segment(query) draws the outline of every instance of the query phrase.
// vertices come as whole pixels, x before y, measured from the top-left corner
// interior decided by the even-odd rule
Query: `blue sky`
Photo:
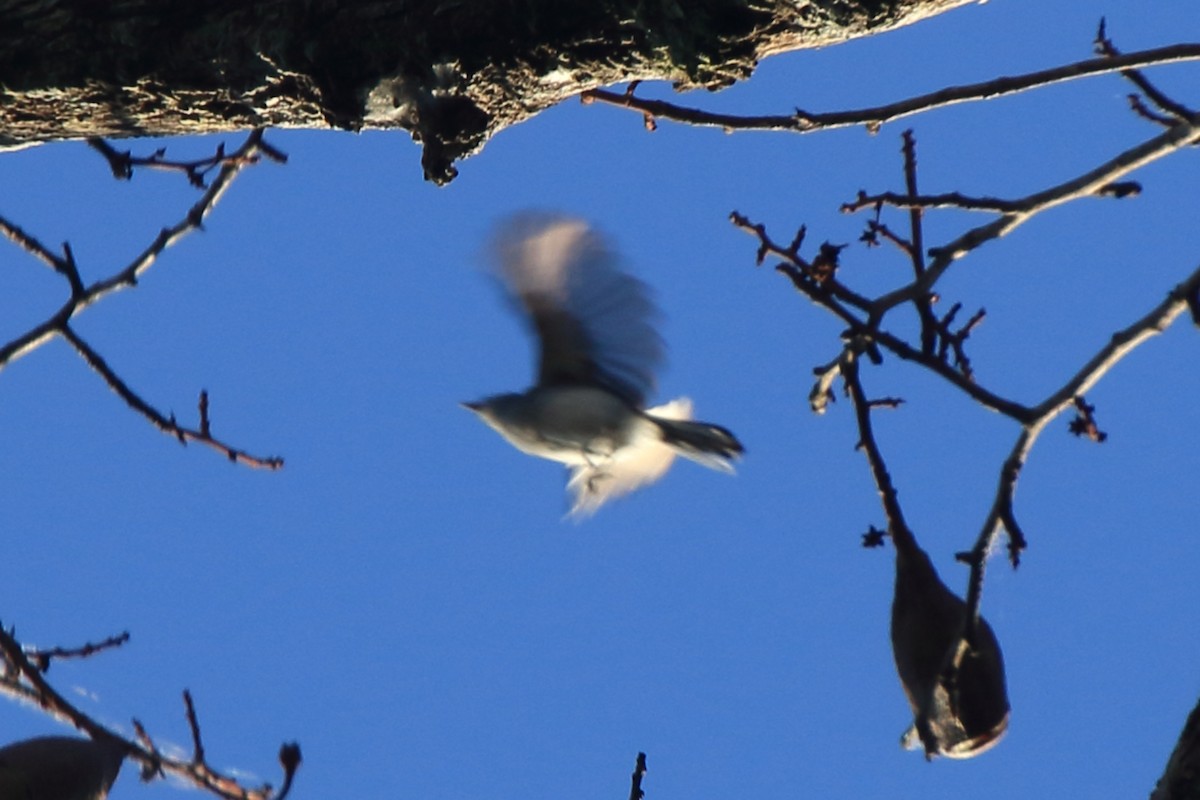
[[[242,176],[198,234],[171,249],[135,288],[87,310],[77,328],[148,401],[193,422],[199,389],[209,390],[214,431],[239,447],[288,459],[275,475],[232,466],[206,448],[181,448],[127,409],[65,344],[55,341],[6,368],[0,378],[0,512],[6,536],[0,615],[28,644],[73,645],[130,629],[127,647],[77,664],[56,663],[49,676],[96,717],[126,730],[135,715],[163,742],[188,742],[178,691],[193,690],[212,763],[277,782],[276,748],[295,738],[306,756],[293,797],[624,798],[637,751],[649,754],[648,798],[1132,796],[1149,792],[1200,689],[1200,608],[1195,601],[1197,330],[1182,322],[1120,364],[1089,397],[1110,440],[1100,447],[1070,436],[1059,419],[1033,450],[1016,502],[1030,546],[1019,572],[993,561],[983,603],[1006,654],[1013,719],[1006,740],[978,760],[931,764],[896,745],[910,718],[887,644],[893,555],[859,547],[859,533],[884,522],[846,401],[817,418],[806,409],[812,367],[836,356],[841,326],[754,262],[755,243],[726,222],[735,208],[784,237],[807,222],[811,241],[855,242],[866,218],[837,212],[859,190],[900,189],[900,131],[916,128],[923,189],[1016,197],[1069,178],[1156,133],[1125,110],[1126,82],[1105,76],[986,104],[952,107],[866,133],[856,129],[806,136],[690,130],[665,123],[652,135],[627,111],[568,102],[498,136],[443,190],[421,182],[417,148],[400,135],[271,132],[289,165],[259,165]],[[456,404],[529,383],[532,345],[481,268],[485,237],[498,219],[527,207],[563,210],[595,221],[657,293],[671,354],[658,399],[690,395],[700,416],[734,429],[749,451],[735,479],[679,462],[661,483],[608,506],[581,526],[565,522],[562,470],[519,454]],[[1049,212],[955,266],[940,286],[943,297],[989,313],[968,344],[981,383],[1026,402],[1039,401],[1198,264],[1200,165],[1187,151],[1136,174],[1146,190],[1134,201],[1090,200]],[[757,114],[856,107],[1088,57],[1098,17],[1125,51],[1194,39],[1195,4],[1015,0],[968,7],[884,36],[766,60],[749,83],[680,101]],[[862,374],[869,394],[904,396],[902,409],[877,415],[875,427],[910,523],[952,588],[966,585],[952,554],[974,541],[1017,428],[931,376],[892,359]],[[196,198],[180,177],[143,172],[121,185],[83,144],[56,144],[0,157],[1,212],[49,244],[69,239],[86,279],[121,267]],[[0,340],[6,341],[59,306],[63,282],[13,246],[0,249]],[[871,292],[900,284],[909,269],[896,253],[853,246],[843,254],[844,278]],[[16,704],[1,703],[2,741],[65,729]],[[1183,102],[1197,103],[1200,67],[1181,65],[1150,73]],[[931,246],[981,218],[950,212],[927,219]],[[141,789],[127,767],[114,797],[180,797],[165,783]],[[167,142],[177,158],[210,153],[216,139]]]

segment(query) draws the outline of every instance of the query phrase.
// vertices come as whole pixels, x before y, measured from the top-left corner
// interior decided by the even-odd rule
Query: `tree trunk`
[[[966,0],[465,0],[169,0],[0,0],[0,149],[73,138],[196,134],[265,126],[356,129],[404,128],[422,143],[425,177],[441,184],[455,177],[454,161],[478,151],[491,135],[583,90],[632,79],[668,79],[683,87],[721,88],[749,75],[761,57],[883,31],[963,4]]]

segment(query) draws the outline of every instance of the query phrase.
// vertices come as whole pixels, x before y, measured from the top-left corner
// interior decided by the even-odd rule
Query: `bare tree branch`
[[[915,362],[939,375],[988,408],[1020,421],[1032,418],[1032,410],[1019,403],[1003,397],[964,377],[957,371],[935,355],[926,354],[906,342],[901,338],[881,329],[871,329],[867,320],[856,316],[832,297],[831,293],[806,278],[804,271],[807,265],[799,256],[775,243],[769,236],[763,226],[734,211],[730,218],[735,226],[757,237],[760,242],[759,253],[781,254],[787,260],[775,268],[792,279],[793,285],[815,303],[825,308],[850,325],[852,331],[869,331],[871,342],[881,345],[902,359]],[[870,307],[871,301],[838,284],[840,292]]]
[[[641,800],[645,797],[645,793],[641,788],[642,781],[647,771],[646,762],[646,753],[639,752],[637,756],[635,767],[631,779],[631,783],[630,800]]]
[[[893,609],[893,644],[899,670],[916,717],[911,738],[919,738],[928,757],[938,753],[972,755],[992,745],[1007,727],[1007,702],[998,643],[980,613],[987,558],[1001,532],[1007,532],[1009,557],[1015,568],[1028,542],[1013,510],[1017,483],[1034,444],[1047,425],[1067,408],[1076,408],[1070,431],[1101,443],[1106,437],[1084,397],[1115,364],[1186,311],[1200,324],[1200,268],[1169,292],[1168,297],[1132,325],[1116,333],[1070,379],[1035,405],[1025,405],[978,386],[964,344],[986,315],[982,308],[956,328],[961,301],[940,318],[931,318],[935,287],[953,262],[1047,210],[1087,196],[1128,197],[1140,193],[1140,184],[1122,179],[1139,168],[1196,142],[1200,136],[1200,114],[1172,101],[1132,68],[1104,37],[1102,27],[1098,43],[1104,63],[1121,69],[1163,112],[1153,119],[1169,122],[1167,130],[1073,178],[1014,200],[964,195],[959,191],[925,196],[918,193],[915,141],[910,131],[904,133],[905,194],[859,192],[856,200],[841,207],[843,211],[875,210],[860,240],[871,246],[884,239],[896,245],[912,264],[912,281],[872,299],[851,289],[839,272],[836,251],[823,269],[799,255],[806,228],[786,247],[774,242],[765,227],[736,212],[730,216],[735,226],[757,237],[757,264],[770,255],[782,259],[778,267],[804,295],[849,325],[840,358],[813,370],[817,378],[809,397],[814,412],[823,413],[833,396],[830,384],[840,373],[852,402],[859,435],[897,553],[897,586]],[[989,409],[999,411],[1020,424],[1020,431],[1001,467],[994,499],[972,548],[957,556],[970,567],[965,602],[941,585],[906,520],[872,428],[871,410],[892,401],[867,399],[859,377],[859,356],[874,354],[876,346],[928,368]],[[1000,216],[928,251],[929,261],[925,263],[921,212],[939,207],[996,213]],[[911,301],[920,322],[920,342],[917,346],[881,328],[889,311]],[[884,206],[908,209],[909,236],[892,231],[880,218]],[[991,689],[967,697],[958,695],[969,670],[973,683],[986,673]],[[661,109],[634,98],[632,91],[618,103],[653,115]],[[971,702],[983,721],[972,729],[958,702]],[[863,537],[865,546],[881,545],[884,533],[873,528]],[[678,115],[681,120],[706,125],[714,120],[687,114]],[[961,620],[950,635],[940,625],[948,618]],[[931,639],[923,632],[928,625],[943,631]],[[748,118],[747,127],[763,124],[763,118]],[[928,664],[945,654],[930,676]],[[1101,69],[1096,60],[1087,69]],[[945,634],[948,650],[940,649]]]
[[[263,133],[262,129],[252,132],[245,142],[227,161],[203,195],[188,211],[183,219],[171,227],[163,229],[149,246],[121,271],[95,282],[68,300],[59,310],[45,321],[0,347],[0,370],[59,333],[60,328],[81,311],[111,293],[135,286],[139,277],[150,268],[161,253],[185,235],[200,228],[204,219],[244,167],[257,162],[258,155],[266,152],[261,146]],[[0,230],[17,244],[48,264],[57,271],[62,272],[66,263],[13,223],[0,216]]]
[[[53,659],[85,658],[107,649],[119,647],[129,641],[131,635],[126,631],[118,635],[109,637],[97,643],[88,643],[76,648],[66,648],[56,647],[47,649],[31,648],[24,648],[24,652],[31,662],[35,664],[41,672],[46,673]]]
[[[184,692],[185,714],[193,742],[192,759],[178,759],[165,756],[137,719],[133,720],[136,739],[130,740],[100,724],[68,700],[48,683],[44,676],[45,668],[41,663],[51,658],[86,657],[125,643],[129,637],[127,633],[78,648],[55,648],[45,649],[25,648],[17,641],[13,632],[0,626],[0,692],[31,702],[51,716],[70,724],[94,740],[109,743],[141,765],[143,779],[148,780],[169,773],[185,780],[194,786],[226,800],[285,800],[300,762],[299,746],[294,743],[283,744],[279,755],[285,781],[279,793],[274,793],[269,783],[257,788],[247,787],[212,768],[206,759],[194,704],[189,692]]]
[[[283,154],[263,142],[263,130],[255,130],[234,153],[226,155],[222,146],[212,158],[189,162],[167,162],[160,157],[162,151],[146,159],[135,159],[98,140],[89,143],[108,159],[115,173],[131,171],[134,166],[146,165],[183,172],[195,186],[203,186],[203,179],[209,170],[220,165],[218,173],[201,197],[174,226],[162,229],[150,245],[120,271],[86,286],[82,280],[69,244],[64,243],[62,256],[57,255],[14,223],[0,216],[0,231],[16,244],[64,276],[70,287],[70,297],[53,315],[0,347],[0,370],[56,336],[65,339],[125,402],[161,430],[183,442],[194,441],[212,447],[232,461],[254,467],[277,469],[283,466],[282,458],[253,456],[212,437],[209,428],[206,393],[202,393],[199,430],[185,427],[154,409],[123,381],[94,348],[82,340],[70,323],[83,310],[110,294],[136,285],[139,277],[149,269],[164,250],[189,233],[200,228],[205,218],[242,170],[264,156],[274,160],[285,160]]]
[[[1159,108],[1166,113],[1166,117],[1155,118],[1147,113],[1146,116],[1168,127],[1175,122],[1195,116],[1196,112],[1170,98],[1156,87],[1137,69],[1131,67],[1120,70],[1122,75],[1136,86]],[[1096,38],[1094,43],[1097,54],[1105,58],[1117,59],[1122,56],[1112,40],[1107,37],[1105,20],[1102,18],[1098,27]]]
[[[818,113],[797,109],[793,114],[748,116],[714,113],[662,101],[638,98],[631,93],[596,89],[583,92],[580,99],[585,103],[600,102],[634,110],[650,120],[661,118],[699,127],[716,127],[728,131],[751,130],[771,130],[804,133],[863,124],[875,132],[885,123],[916,114],[959,103],[991,99],[1080,78],[1122,72],[1136,68],[1200,60],[1200,43],[1174,45],[1120,55],[1100,57],[1012,77],[1004,76],[983,82],[951,87],[880,106],[845,111]]]
[[[940,277],[956,260],[993,239],[1002,237],[1038,214],[1067,202],[1093,195],[1120,178],[1190,144],[1200,133],[1200,117],[1181,122],[1169,130],[1120,154],[1107,162],[1081,175],[1053,187],[1039,191],[1013,202],[1013,209],[994,221],[971,229],[954,240],[929,252],[933,259],[921,278],[906,286],[886,294],[875,300],[872,308],[873,314],[881,316],[888,310],[929,292]],[[899,207],[909,206],[908,202],[898,202]]]
[[[253,467],[274,470],[282,468],[284,459],[275,456],[263,457],[254,456],[212,437],[208,410],[208,396],[206,391],[201,391],[199,403],[199,429],[180,426],[172,413],[168,418],[152,407],[126,384],[97,352],[79,337],[70,325],[64,324],[58,332],[104,380],[111,390],[124,400],[130,407],[145,417],[162,432],[174,437],[181,443],[195,442],[209,446],[224,455],[230,461]]]
[[[875,438],[870,416],[872,404],[865,395],[859,378],[856,352],[853,345],[844,350],[839,363],[840,372],[852,401],[859,433],[859,446],[867,457],[869,467],[875,482],[886,517],[889,535],[898,549],[918,548],[916,539],[905,518],[884,459]]]
[[[914,280],[920,280],[925,271],[924,242],[922,223],[922,209],[911,207],[909,216],[910,232],[910,245],[907,249],[913,266]],[[915,297],[913,301],[921,324],[921,351],[927,354],[933,354],[937,333],[937,321],[932,310],[932,301],[929,295]],[[910,128],[903,135],[903,147],[905,184],[907,193],[911,196],[918,195],[917,176],[916,141],[913,132]]]

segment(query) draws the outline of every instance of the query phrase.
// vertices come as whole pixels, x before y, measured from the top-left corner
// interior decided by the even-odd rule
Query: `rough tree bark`
[[[306,0],[0,0],[0,149],[89,136],[114,137],[196,134],[266,126],[359,130],[401,127],[422,143],[425,177],[442,184],[455,176],[454,162],[479,150],[491,135],[583,90],[632,79],[667,79],[682,87],[719,88],[749,76],[760,58],[779,52],[821,46],[893,28],[963,4],[966,0],[549,0]]]

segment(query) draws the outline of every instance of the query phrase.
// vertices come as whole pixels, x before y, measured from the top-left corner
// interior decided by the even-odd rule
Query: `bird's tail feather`
[[[744,447],[728,429],[714,424],[691,420],[691,402],[684,398],[646,411],[647,416],[657,424],[662,434],[663,441],[674,449],[680,455],[710,468],[726,472],[733,472],[732,462],[744,452]]]

